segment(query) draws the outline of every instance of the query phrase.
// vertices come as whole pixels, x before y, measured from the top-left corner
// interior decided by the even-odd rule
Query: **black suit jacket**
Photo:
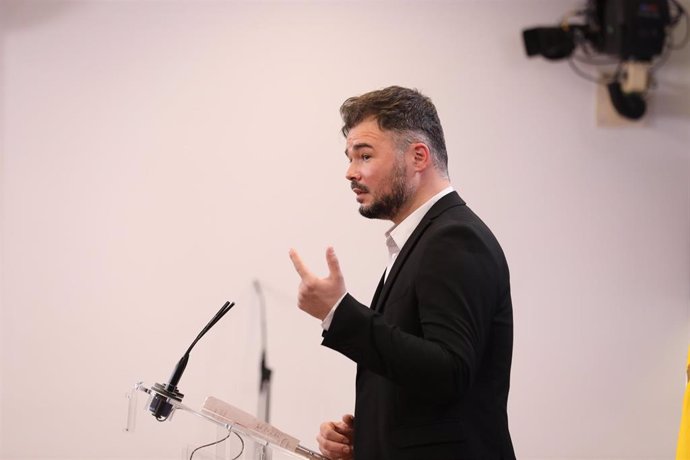
[[[356,460],[452,460],[515,459],[506,412],[512,352],[513,326],[508,266],[499,244],[489,229],[466,205],[456,192],[452,192],[442,198],[428,211],[401,250],[385,283],[381,280],[370,309],[347,294],[338,307],[328,331],[324,332],[323,345],[338,351],[357,363],[354,448]]]

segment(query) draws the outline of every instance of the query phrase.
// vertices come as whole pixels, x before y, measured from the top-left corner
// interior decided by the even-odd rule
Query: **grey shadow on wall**
[[[63,14],[68,11],[79,8],[81,4],[73,2],[22,0],[2,0],[0,3],[0,36],[3,37],[12,30],[30,28],[48,22],[54,18]]]

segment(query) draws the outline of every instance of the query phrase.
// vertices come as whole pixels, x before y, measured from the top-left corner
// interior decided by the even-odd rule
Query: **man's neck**
[[[432,182],[433,183],[421,184],[415,191],[408,202],[391,220],[395,225],[397,225],[430,199],[441,191],[450,186],[450,180],[443,178],[437,178],[439,179]]]

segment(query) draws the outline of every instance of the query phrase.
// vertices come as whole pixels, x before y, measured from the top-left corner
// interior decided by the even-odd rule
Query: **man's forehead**
[[[372,118],[363,121],[354,126],[349,130],[347,138],[349,139],[355,136],[366,135],[374,135],[382,132],[376,120]]]
[[[353,127],[348,133],[346,141],[347,150],[359,148],[367,145],[371,146],[372,144],[388,138],[392,133],[380,129],[375,119],[372,118],[364,121]]]

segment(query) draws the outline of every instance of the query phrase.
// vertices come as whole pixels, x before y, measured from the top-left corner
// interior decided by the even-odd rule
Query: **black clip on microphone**
[[[235,304],[227,301],[199,334],[187,350],[184,355],[177,364],[167,384],[155,383],[150,390],[155,393],[149,405],[149,410],[155,417],[159,421],[165,421],[170,415],[173,409],[170,399],[181,402],[184,395],[178,391],[177,385],[187,365],[190,353],[192,349],[205,333],[219,321]]]

